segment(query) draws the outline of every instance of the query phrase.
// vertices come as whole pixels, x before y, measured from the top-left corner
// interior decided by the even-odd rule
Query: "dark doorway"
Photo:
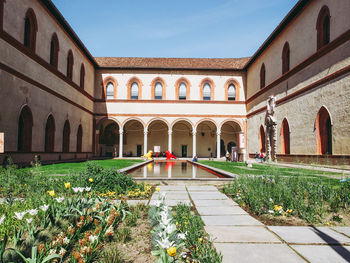
[[[187,145],[182,145],[182,157],[187,157]]]
[[[137,157],[140,157],[142,154],[142,145],[137,145]]]

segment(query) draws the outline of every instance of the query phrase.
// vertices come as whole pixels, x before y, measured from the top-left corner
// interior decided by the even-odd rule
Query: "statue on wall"
[[[268,161],[276,161],[276,155],[277,127],[277,122],[275,117],[274,117],[276,102],[276,98],[273,96],[269,96],[268,100],[267,101],[267,107],[265,119],[266,133],[266,157]]]

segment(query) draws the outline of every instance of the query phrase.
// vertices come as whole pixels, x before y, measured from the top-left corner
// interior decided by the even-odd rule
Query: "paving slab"
[[[189,192],[196,192],[200,191],[198,192],[205,191],[218,191],[218,189],[214,186],[209,185],[207,186],[188,186],[187,188]]]
[[[263,226],[263,224],[249,215],[231,215],[227,216],[201,216],[205,224],[205,225],[210,226]]]
[[[336,232],[327,227],[320,227],[312,228],[314,227],[292,226],[269,226],[268,228],[279,236],[284,240],[289,243],[298,244],[328,244],[332,245],[350,243],[350,238]]]
[[[304,260],[285,244],[243,244],[221,243],[214,243],[214,245],[223,255],[223,263],[230,263],[234,262],[245,263],[284,263],[305,263],[306,261]]]
[[[229,200],[229,198],[225,195],[221,193],[217,192],[213,192],[201,193],[195,192],[197,193],[190,193],[191,198],[194,200],[196,199],[197,200]]]
[[[341,233],[349,237],[350,237],[350,227],[330,227],[335,230],[336,230],[336,231]]]
[[[243,214],[247,215],[248,213],[238,206],[210,206],[212,207],[205,206],[196,206],[198,212],[201,216],[218,215],[243,215]]]
[[[169,200],[165,199],[165,205],[170,206],[175,206],[179,204],[184,204],[189,206],[193,205],[192,204],[190,200]],[[151,200],[150,203],[151,207],[153,205],[155,205],[156,200]]]
[[[188,193],[186,192],[176,191],[178,192],[166,192],[165,199],[169,199],[173,200],[180,199],[189,199]],[[158,200],[160,194],[156,193],[154,193],[151,199],[154,200]]]
[[[256,227],[252,226],[205,226],[206,231],[215,242],[236,243],[240,242],[245,243],[251,242],[254,243],[282,243],[280,239],[279,239],[272,233],[265,228],[260,226]]]
[[[341,263],[350,262],[350,247],[348,246],[334,246],[312,245],[293,245],[292,247],[305,258],[311,262],[314,263],[323,263],[327,262],[336,263]]]
[[[166,191],[186,191],[186,187],[184,186],[168,185],[170,186],[157,186],[159,187],[161,192]]]
[[[210,207],[227,206],[237,206],[239,205],[235,202],[231,200],[226,199],[224,200],[209,200],[193,199],[193,203],[194,202],[196,206],[200,206],[205,207],[203,206]]]
[[[147,205],[149,201],[150,200],[127,200],[127,204],[131,206],[135,206],[139,204],[142,204]]]

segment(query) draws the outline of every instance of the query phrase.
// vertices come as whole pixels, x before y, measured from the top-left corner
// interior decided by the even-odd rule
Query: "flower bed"
[[[283,177],[277,176],[253,177],[239,177],[230,184],[224,186],[222,190],[226,194],[235,200],[241,206],[250,212],[260,217],[259,219],[268,223],[273,223],[282,224],[286,223],[291,224],[324,224],[328,225],[333,224],[349,224],[350,190],[350,182],[336,183],[320,179],[310,179],[298,177]]]
[[[154,248],[152,254],[157,256],[160,263],[173,262],[202,262],[213,263],[222,262],[222,256],[215,249],[207,234],[204,230],[204,224],[199,216],[192,213],[190,207],[183,205],[176,206],[174,211],[169,207],[164,204],[164,196],[161,195],[158,201],[149,211],[149,216],[152,226],[153,224],[152,237],[152,244]]]

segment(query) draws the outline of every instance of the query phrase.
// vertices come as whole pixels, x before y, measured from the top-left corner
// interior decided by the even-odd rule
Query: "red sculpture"
[[[177,157],[175,156],[167,150],[165,153],[166,153],[166,160],[170,160],[172,158],[177,159]]]

